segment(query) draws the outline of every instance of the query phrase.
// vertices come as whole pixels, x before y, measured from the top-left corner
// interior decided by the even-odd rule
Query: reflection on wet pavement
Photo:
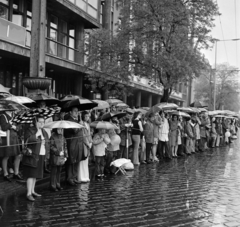
[[[240,158],[238,153],[239,141],[237,141],[230,147],[214,149],[188,157],[176,159],[169,162],[163,162],[146,165],[142,165],[133,171],[129,171],[127,176],[121,175],[111,175],[101,181],[95,180],[88,184],[82,184],[75,187],[70,187],[66,186],[64,191],[55,193],[51,193],[46,189],[42,189],[41,193],[44,196],[33,203],[25,201],[25,195],[5,197],[0,200],[0,205],[4,211],[3,215],[0,214],[0,226],[78,226],[167,226],[165,227],[177,226],[206,227],[233,226],[240,227],[240,170],[239,166]]]

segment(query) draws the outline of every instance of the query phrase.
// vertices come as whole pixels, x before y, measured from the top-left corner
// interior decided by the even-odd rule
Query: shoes
[[[22,180],[23,180],[23,177],[19,174],[14,174],[13,177],[13,179]]]
[[[152,162],[153,161],[149,160],[148,159],[147,164],[151,164]]]
[[[154,159],[155,162],[159,162],[159,160],[156,156]]]
[[[68,184],[72,186],[77,186],[75,185],[77,184],[72,181],[67,181]]]
[[[96,178],[101,178],[101,174],[97,175],[96,174]]]
[[[27,200],[28,200],[32,202],[35,201],[35,200],[32,195],[28,195],[26,196]]]
[[[36,197],[40,197],[43,196],[39,194],[35,192],[31,194]]]
[[[74,183],[77,184],[81,184],[81,181],[74,180]]]
[[[57,190],[62,191],[64,189],[61,187],[57,187]]]
[[[13,182],[12,181],[9,175],[5,175],[7,176],[4,176],[4,180],[9,182]]]
[[[146,164],[146,161],[143,161],[140,163],[145,164]]]
[[[58,192],[58,189],[56,188],[50,187],[49,190],[53,192]]]

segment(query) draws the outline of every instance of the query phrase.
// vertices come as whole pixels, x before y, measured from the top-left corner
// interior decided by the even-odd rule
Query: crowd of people
[[[61,185],[61,172],[65,170],[65,177],[66,181],[69,185],[74,186],[80,183],[86,183],[90,181],[89,174],[89,164],[94,162],[95,168],[95,174],[96,178],[101,179],[107,174],[114,174],[117,168],[111,164],[114,160],[122,158],[130,159],[135,166],[157,162],[161,159],[170,161],[171,159],[194,154],[198,152],[203,152],[215,147],[227,146],[237,138],[238,126],[238,121],[235,117],[221,116],[209,116],[207,111],[190,113],[190,117],[185,117],[181,115],[162,110],[151,112],[145,114],[137,108],[132,109],[128,108],[124,110],[124,114],[119,115],[116,111],[114,104],[110,109],[98,111],[94,110],[86,111],[80,111],[77,107],[73,107],[67,114],[62,112],[50,119],[54,121],[61,120],[65,120],[81,124],[83,128],[72,128],[66,129],[58,128],[51,130],[44,129],[44,126],[47,120],[40,116],[36,117],[36,121],[31,124],[21,125],[12,122],[12,112],[6,111],[0,115],[1,136],[0,145],[0,158],[2,159],[1,166],[5,181],[12,182],[12,179],[21,180],[26,179],[27,189],[27,200],[32,201],[41,196],[35,190],[36,179],[43,178],[43,173],[49,173],[50,177],[49,190],[56,192],[63,189]],[[108,112],[113,113],[107,120],[116,127],[110,129],[102,128],[97,129],[90,126],[92,121],[102,121],[102,116]],[[40,106],[42,108],[47,107],[45,103],[41,101]],[[7,131],[10,137],[9,145],[7,145]],[[30,155],[34,160],[28,163]],[[31,152],[29,156],[23,150]]]

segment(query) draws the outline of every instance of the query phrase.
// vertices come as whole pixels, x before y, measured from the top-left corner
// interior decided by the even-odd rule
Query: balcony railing
[[[26,33],[26,29],[23,27],[17,25],[11,22],[4,19],[0,18],[0,39],[2,39],[19,45],[24,46],[25,46]]]

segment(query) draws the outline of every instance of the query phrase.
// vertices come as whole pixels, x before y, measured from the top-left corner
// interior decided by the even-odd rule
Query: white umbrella
[[[98,129],[108,129],[106,130],[111,129],[118,129],[118,127],[111,123],[106,121],[95,121],[91,123],[90,126],[91,127]]]
[[[190,118],[192,117],[187,113],[179,111],[175,111],[170,113],[173,115],[185,117]]]
[[[35,101],[27,97],[23,96],[12,96],[14,95],[10,96],[4,99],[16,102],[21,104],[34,103]]]
[[[91,100],[97,103],[98,105],[98,106],[93,108],[93,110],[97,110],[106,109],[110,107],[109,103],[105,101],[101,100]]]
[[[124,103],[120,103],[116,104],[116,107],[121,107],[126,108],[130,107],[126,104]]]
[[[44,128],[50,128],[48,129],[59,128],[63,129],[76,128],[85,128],[84,126],[78,123],[70,121],[60,120],[62,121],[57,121],[49,122],[44,125]]]

